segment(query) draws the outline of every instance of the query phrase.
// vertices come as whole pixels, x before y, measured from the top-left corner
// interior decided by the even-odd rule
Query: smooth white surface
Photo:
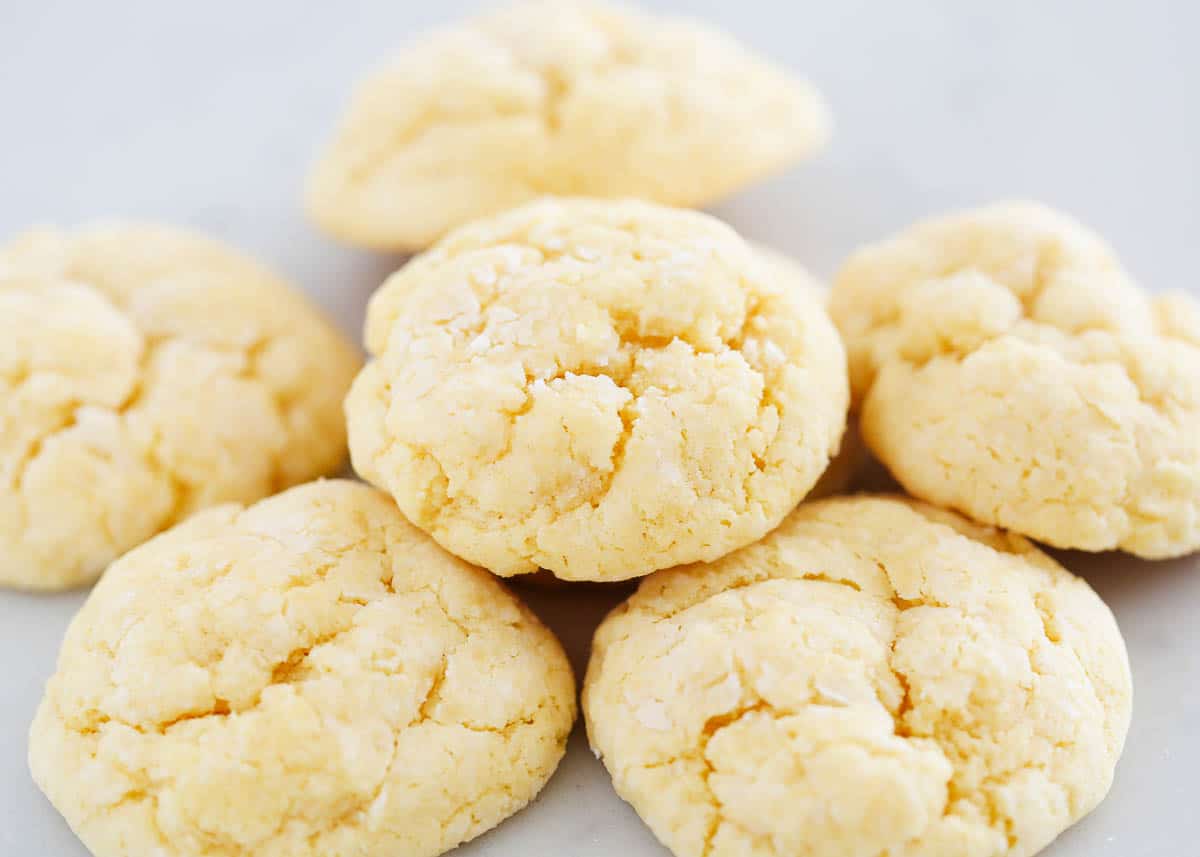
[[[1109,238],[1148,289],[1200,289],[1200,55],[1195,50],[1200,4],[1139,2],[760,2],[665,4],[706,17],[815,80],[827,94],[838,122],[832,147],[819,159],[714,209],[746,234],[788,250],[826,276],[857,243],[881,236],[918,216],[1004,197],[1032,196],[1071,211]],[[460,15],[467,3],[343,2],[70,3],[5,1],[0,12],[0,240],[35,222],[75,223],[112,215],[159,219],[196,227],[254,252],[304,286],[349,331],[357,334],[366,297],[398,260],[340,247],[313,231],[299,212],[299,187],[309,160],[328,132],[353,79],[416,30]],[[1067,555],[1066,564],[1086,576],[1113,607],[1129,644],[1136,686],[1133,726],[1113,791],[1101,808],[1044,852],[1053,857],[1184,857],[1195,852],[1196,771],[1200,762],[1200,559],[1151,564],[1116,557]],[[0,851],[4,857],[80,857],[87,854],[29,779],[25,764],[26,730],[66,625],[84,594],[39,597],[0,592]],[[472,857],[551,855],[662,857],[665,853],[612,791],[605,773],[578,734],[562,767],[535,805],[456,854]],[[620,594],[588,590],[531,594],[533,605],[565,639],[581,672],[592,627]]]

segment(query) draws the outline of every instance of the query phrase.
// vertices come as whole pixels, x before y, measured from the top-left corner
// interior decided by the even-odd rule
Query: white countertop
[[[1200,289],[1200,51],[1200,5],[1175,2],[878,2],[661,2],[706,17],[812,78],[828,95],[838,126],[826,154],[780,178],[747,191],[713,209],[750,237],[774,244],[828,276],[850,249],[927,214],[1002,198],[1034,197],[1066,209],[1107,237],[1148,289]],[[225,0],[182,5],[116,0],[105,3],[4,3],[0,13],[0,240],[35,222],[76,223],[116,215],[168,221],[201,229],[253,252],[294,279],[356,336],[367,296],[399,260],[340,247],[312,230],[299,212],[299,187],[308,162],[327,134],[353,79],[416,29],[456,17],[471,4],[452,2],[243,3]],[[1136,688],[1133,726],[1108,801],[1044,853],[1052,857],[1182,857],[1195,847],[1196,792],[1192,775],[1200,761],[1200,558],[1151,564],[1111,555],[1071,555],[1063,562],[1088,578],[1115,611],[1129,646]],[[85,594],[34,596],[0,593],[0,856],[81,857],[87,853],[30,781],[25,764],[26,730],[64,629]],[[543,855],[658,857],[667,854],[616,795],[579,731],[559,771],[533,806],[455,854],[472,857]],[[619,593],[572,590],[533,593],[532,605],[564,639],[581,673],[591,630]]]

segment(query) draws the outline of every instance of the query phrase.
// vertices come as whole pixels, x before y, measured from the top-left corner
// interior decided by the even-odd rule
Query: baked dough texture
[[[30,733],[30,766],[38,784],[96,857],[349,857],[353,855],[434,856],[493,827],[526,804],[546,782],[562,755],[575,713],[573,677],[561,646],[548,630],[489,574],[452,558],[406,522],[385,495],[357,482],[336,481],[307,484],[247,508],[227,504],[203,512],[114,562],[71,625]]]
[[[1111,613],[1091,589],[1021,537],[969,523],[955,514],[908,500],[863,496],[804,503],[769,537],[712,565],[697,565],[653,574],[597,630],[582,700],[591,743],[612,774],[616,789],[678,857],[876,857],[1028,857],[1097,805],[1108,790],[1129,723],[1132,687],[1124,644]]]
[[[32,231],[0,249],[0,583],[34,589],[60,588],[92,581],[113,558],[201,508],[228,501],[247,502],[341,467],[346,451],[341,402],[360,363],[357,352],[303,298],[268,271],[229,248],[191,234],[158,226],[114,224],[68,233],[50,230]]]
[[[1102,241],[1070,218],[1033,203],[1008,203],[928,221],[853,255],[835,280],[830,310],[846,341],[864,441],[912,495],[1060,547],[1095,551],[1119,549],[1152,559],[1181,555],[1200,549],[1200,306],[1185,295],[1150,297],[1134,283]]]
[[[453,553],[506,577],[546,569],[567,580],[620,580],[680,563],[717,557],[764,535],[810,490],[839,446],[848,400],[844,350],[823,308],[767,269],[734,231],[707,215],[632,201],[545,200],[456,231],[396,274],[372,298],[365,328],[372,356],[346,399],[352,460],[361,476],[392,494],[407,517]]]
[[[727,36],[684,18],[656,16],[602,3],[542,1],[517,4],[421,37],[359,86],[332,142],[311,173],[306,191],[307,207],[318,224],[347,241],[383,249],[420,249],[455,227],[549,194],[636,197],[682,206],[699,206],[784,167],[819,148],[828,136],[828,112],[812,85],[755,56]]]

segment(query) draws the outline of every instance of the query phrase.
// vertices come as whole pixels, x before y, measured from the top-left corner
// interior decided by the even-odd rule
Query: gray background
[[[670,4],[708,18],[813,79],[827,94],[837,121],[833,145],[819,159],[714,208],[747,235],[785,248],[825,276],[857,244],[894,230],[917,216],[1006,197],[1035,197],[1073,212],[1111,240],[1133,273],[1151,289],[1199,289],[1197,239],[1200,235],[1200,102],[1200,5],[1186,2],[758,2]],[[366,297],[398,260],[339,247],[314,231],[298,211],[299,182],[356,76],[416,30],[461,15],[468,3],[361,2],[39,3],[0,0],[0,240],[35,222],[75,223],[111,215],[161,219],[201,229],[261,256],[303,286],[351,333],[357,334]],[[1200,751],[1200,559],[1151,564],[1118,557],[1066,555],[1063,561],[1087,577],[1113,607],[1129,644],[1136,684],[1134,722],[1112,794],[1102,806],[1046,852],[1054,857],[1181,857],[1194,849]],[[86,853],[30,782],[25,765],[25,730],[53,661],[59,637],[84,594],[34,598],[0,591],[0,855],[78,857]],[[473,857],[542,854],[662,857],[665,853],[612,792],[605,774],[578,734],[562,767],[535,805],[458,853]],[[534,606],[563,637],[581,669],[591,628],[618,594],[590,592],[533,594]]]

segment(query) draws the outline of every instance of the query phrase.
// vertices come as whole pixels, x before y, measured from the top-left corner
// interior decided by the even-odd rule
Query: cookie
[[[393,494],[404,514],[451,552],[506,577],[546,568],[562,579],[605,581],[631,578],[674,564],[716,558],[769,532],[812,487],[839,446],[848,400],[844,350],[823,308],[770,271],[731,229],[707,215],[635,201],[544,200],[456,231],[389,279],[370,301],[365,337],[372,356],[346,399],[352,461],[362,477]]]
[[[1109,788],[1130,718],[1131,682],[1124,644],[1111,613],[1090,588],[1020,537],[969,523],[955,514],[908,500],[863,496],[802,504],[771,536],[714,564],[672,569],[647,578],[633,597],[609,616],[596,633],[582,701],[591,742],[612,775],[616,789],[678,857],[896,855],[911,857],[1029,857],[1097,805]]]
[[[0,248],[0,584],[49,590],[90,582],[115,557],[199,509],[225,501],[247,502],[342,467],[346,452],[341,402],[360,363],[357,351],[300,296],[270,272],[231,249],[195,235],[158,226],[113,224],[68,233],[50,230],[33,231]]]
[[[549,194],[637,197],[680,206],[700,206],[789,165],[823,145],[830,125],[826,109],[814,87],[753,54],[730,38],[694,21],[597,3],[541,1],[517,4],[420,37],[359,86],[332,142],[313,169],[305,192],[308,211],[321,227],[350,242],[389,250],[422,249],[455,227]]]
[[[356,482],[310,483],[247,508],[229,504],[205,511],[122,557],[109,569],[71,625],[30,732],[30,764],[35,780],[96,857],[212,855],[267,857],[367,854],[435,855],[484,832],[524,806],[546,782],[562,755],[574,717],[574,682],[562,648],[548,630],[492,577],[449,556],[407,523],[384,495]]]
[[[846,341],[865,442],[910,494],[1056,546],[1094,551],[1119,549],[1152,559],[1182,555],[1200,547],[1200,307],[1186,296],[1151,297],[1140,289],[1101,240],[1070,218],[1029,202],[993,206],[924,222],[852,256],[836,279],[829,308]]]

